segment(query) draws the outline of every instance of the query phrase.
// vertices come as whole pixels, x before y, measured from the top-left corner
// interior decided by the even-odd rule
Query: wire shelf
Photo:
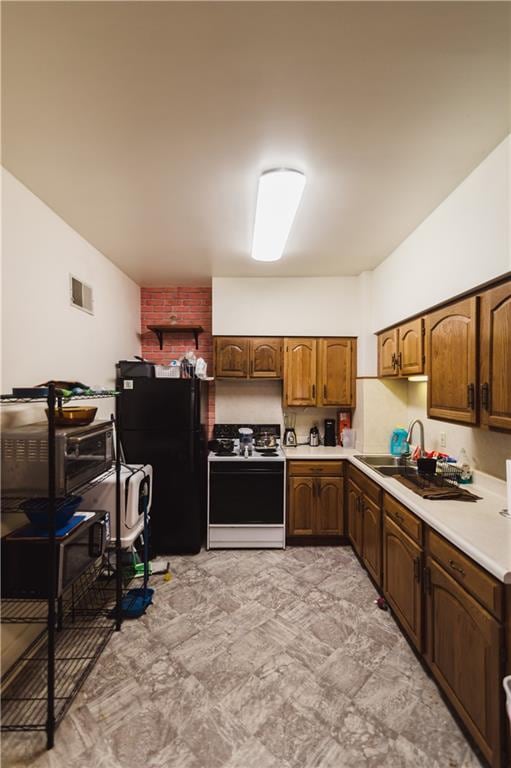
[[[0,405],[19,404],[47,403],[47,396],[27,397],[17,397],[13,395],[4,394],[0,396]],[[59,398],[64,402],[87,400],[106,399],[115,397],[120,393],[116,390],[112,390],[104,393],[81,395],[74,395],[66,397],[58,394],[55,396]]]
[[[110,469],[82,485],[73,490],[73,493],[56,500],[55,509],[56,512],[66,505],[71,497],[82,495],[99,485],[111,476],[115,475],[116,470],[115,463]],[[30,496],[14,497],[6,497],[1,498],[1,511],[5,513],[11,513],[24,512],[20,507],[23,503],[31,498]],[[79,515],[80,511],[78,508],[77,512]]]
[[[34,641],[24,654],[11,669],[3,682],[2,703],[2,731],[30,731],[45,730],[47,725],[47,682],[46,675],[48,650],[46,632]],[[66,628],[60,630],[56,633],[55,654],[56,683],[55,688],[55,726],[60,723],[106,645],[114,629],[113,622],[109,626],[99,627],[92,622],[89,627],[82,623],[79,633]]]

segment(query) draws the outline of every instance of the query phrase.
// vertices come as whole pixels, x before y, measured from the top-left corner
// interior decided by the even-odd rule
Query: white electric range
[[[233,452],[229,453],[211,450],[208,459],[207,548],[285,548],[285,457],[280,447],[280,425],[217,424],[214,428],[214,438],[234,440]],[[240,452],[240,444],[237,436],[239,427],[252,427],[255,438],[258,432],[269,431],[276,435],[277,443],[275,449],[257,449],[253,447],[251,452]]]

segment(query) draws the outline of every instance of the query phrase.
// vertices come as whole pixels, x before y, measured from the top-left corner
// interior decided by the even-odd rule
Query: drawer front
[[[382,490],[378,484],[373,481],[364,474],[350,464],[349,471],[349,476],[364,493],[367,497],[379,505],[381,504],[382,496]]]
[[[430,554],[441,563],[450,576],[465,587],[473,596],[497,618],[501,619],[503,614],[503,585],[454,546],[430,529],[428,529],[427,540],[427,546]]]
[[[311,461],[288,461],[288,476],[325,476],[336,477],[344,475],[344,462],[336,460],[323,461],[319,460]]]
[[[423,523],[415,515],[395,499],[387,494],[384,494],[384,509],[387,515],[404,531],[416,542],[422,544]]]

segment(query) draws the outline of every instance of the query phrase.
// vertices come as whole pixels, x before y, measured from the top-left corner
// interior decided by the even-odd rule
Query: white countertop
[[[304,459],[311,460],[346,459],[401,502],[432,528],[438,532],[502,582],[511,584],[511,518],[506,518],[498,513],[506,506],[506,487],[505,482],[476,472],[476,482],[467,488],[482,498],[476,502],[467,502],[452,500],[425,500],[393,478],[383,476],[357,459],[357,451],[340,447],[323,447],[299,446],[295,448],[283,448],[287,459]]]

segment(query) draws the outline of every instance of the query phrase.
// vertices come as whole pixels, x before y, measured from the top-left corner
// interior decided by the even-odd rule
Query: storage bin
[[[180,365],[155,365],[154,368],[156,378],[180,378]]]

